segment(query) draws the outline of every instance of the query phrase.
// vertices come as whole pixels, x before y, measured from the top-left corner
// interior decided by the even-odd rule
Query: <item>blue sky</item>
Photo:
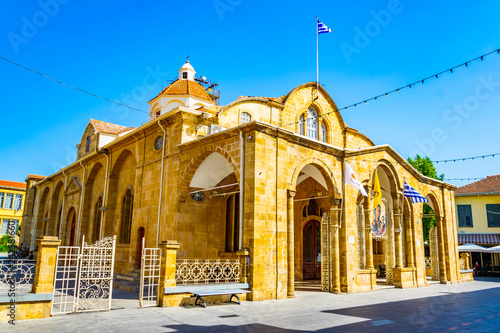
[[[90,1],[50,0],[23,2],[7,0],[0,3],[0,55],[69,84],[146,111],[148,101],[158,93],[168,80],[175,77],[187,54],[198,73],[213,79],[221,85],[221,104],[228,104],[240,95],[281,96],[300,84],[316,80],[316,54],[315,15],[334,31],[320,36],[320,80],[339,107],[358,102],[428,76],[500,47],[500,3],[496,1],[426,1],[422,0],[380,1],[299,1],[197,0],[189,2],[159,1],[143,2],[127,0]],[[479,62],[393,95],[341,112],[347,124],[367,135],[377,144],[390,144],[404,157],[420,153],[439,160],[495,153],[499,153],[500,95],[500,55],[494,54]],[[147,120],[147,114],[126,109],[68,88],[0,60],[2,129],[0,179],[23,181],[28,173],[50,175],[74,160],[77,145],[90,118],[131,126],[138,126]],[[473,161],[439,164],[436,168],[448,178],[483,177],[499,173],[500,156]],[[449,181],[459,187],[472,181]]]

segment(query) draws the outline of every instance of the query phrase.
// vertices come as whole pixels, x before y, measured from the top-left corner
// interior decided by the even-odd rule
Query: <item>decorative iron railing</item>
[[[181,284],[219,283],[239,282],[242,274],[242,264],[239,259],[178,259],[176,263],[176,283]]]
[[[14,292],[31,292],[31,286],[33,283],[35,272],[35,266],[36,262],[35,260],[19,259],[2,259],[0,262],[0,294]]]

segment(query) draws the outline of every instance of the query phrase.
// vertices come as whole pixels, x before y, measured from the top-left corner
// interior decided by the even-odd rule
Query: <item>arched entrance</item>
[[[320,222],[316,220],[312,220],[307,223],[304,228],[303,235],[303,280],[321,280],[321,229]]]
[[[142,227],[140,227],[137,232],[136,249],[136,260],[135,267],[139,268],[140,270],[141,266],[142,258],[143,242],[142,241],[145,235],[145,229]]]
[[[75,209],[73,208],[71,208],[69,213],[67,222],[70,229],[69,234],[69,246],[75,246],[76,240],[76,216]]]

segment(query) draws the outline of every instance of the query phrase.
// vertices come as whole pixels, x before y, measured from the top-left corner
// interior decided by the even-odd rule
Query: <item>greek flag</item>
[[[424,197],[408,184],[405,181],[404,184],[404,196],[406,197],[410,197],[412,202],[413,203],[428,202],[428,200]]]
[[[330,28],[329,28],[318,19],[317,18],[318,30],[318,34],[326,33],[330,33],[332,32]]]

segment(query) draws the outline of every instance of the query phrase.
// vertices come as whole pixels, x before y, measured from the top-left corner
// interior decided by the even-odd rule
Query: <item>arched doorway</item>
[[[320,222],[316,220],[312,220],[307,223],[304,228],[303,235],[303,280],[321,280],[321,229]]]
[[[142,257],[143,243],[142,241],[145,235],[145,229],[142,227],[140,227],[137,232],[136,251],[136,261],[135,266],[140,269],[141,267]]]
[[[68,221],[67,219],[70,228],[69,237],[69,246],[75,246],[76,236],[76,216],[75,209],[73,208],[71,208],[69,213],[68,216]]]

